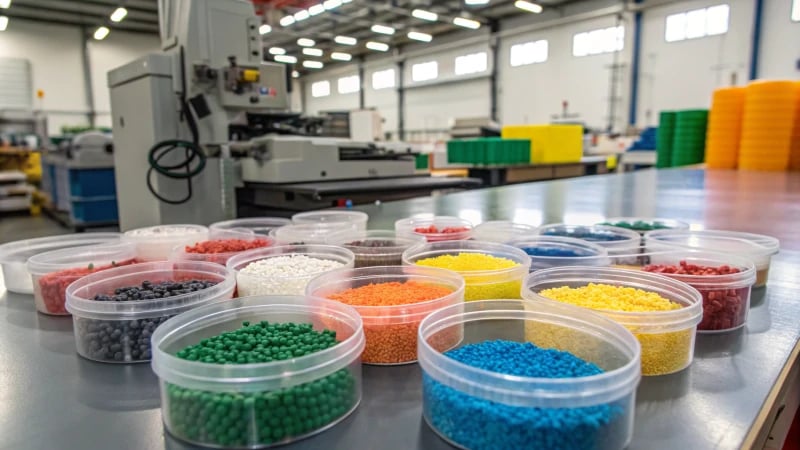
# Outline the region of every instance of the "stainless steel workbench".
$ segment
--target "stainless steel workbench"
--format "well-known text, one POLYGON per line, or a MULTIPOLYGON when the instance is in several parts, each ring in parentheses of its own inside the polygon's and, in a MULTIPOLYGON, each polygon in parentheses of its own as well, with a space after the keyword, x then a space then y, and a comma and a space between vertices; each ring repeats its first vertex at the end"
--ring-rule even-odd
MULTIPOLYGON (((391 228, 395 219, 421 212, 457 215, 475 221, 507 219, 537 224, 558 221, 591 222, 608 216, 653 216, 679 218, 709 228, 723 228, 768 233, 781 238, 783 250, 774 259, 767 288, 754 291, 753 304, 747 327, 735 333, 697 337, 695 362, 686 370, 670 376, 644 378, 638 390, 633 449, 734 449, 758 439, 771 424, 776 382, 785 378, 800 335, 800 240, 795 235, 800 218, 800 174, 752 174, 672 170, 659 172, 647 171, 496 188, 364 207, 371 217, 370 228, 391 228)), ((48 317, 34 312, 32 297, 7 293, 0 288, 0 449, 148 450, 189 448, 165 435, 161 422, 156 379, 147 364, 121 366, 93 363, 76 356, 71 319, 48 317)), ((395 367, 364 367, 364 398, 356 412, 328 432, 283 448, 341 450, 374 449, 449 449, 421 420, 419 370, 416 365, 395 367)))

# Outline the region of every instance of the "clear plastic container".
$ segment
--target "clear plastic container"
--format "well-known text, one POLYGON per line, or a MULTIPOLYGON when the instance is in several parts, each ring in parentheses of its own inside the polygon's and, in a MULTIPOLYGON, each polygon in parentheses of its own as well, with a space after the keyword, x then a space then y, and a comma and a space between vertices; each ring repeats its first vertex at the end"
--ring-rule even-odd
POLYGON ((273 238, 258 234, 233 234, 229 232, 220 233, 211 229, 211 239, 189 245, 181 245, 174 247, 170 259, 180 261, 203 261, 216 263, 225 266, 230 258, 246 251, 273 246, 275 242, 273 238), (203 253, 199 253, 196 251, 186 251, 197 245, 210 244, 216 241, 220 245, 225 245, 226 242, 234 239, 246 241, 250 242, 252 246, 258 245, 250 249, 235 251, 219 251, 203 253))
POLYGON ((362 361, 367 364, 387 365, 411 363, 417 361, 417 333, 420 322, 432 312, 447 306, 464 303, 464 278, 454 272, 442 269, 412 266, 386 266, 354 269, 342 269, 329 272, 314 279, 307 286, 306 293, 311 296, 325 298, 348 290, 375 284, 394 283, 404 283, 423 284, 446 289, 450 293, 438 298, 416 303, 385 306, 381 304, 363 305, 351 305, 361 315, 366 339, 366 347, 362 356, 362 361))
POLYGON ((233 257, 227 262, 227 267, 236 272, 238 296, 267 295, 303 295, 309 280, 327 271, 342 268, 353 268, 355 256, 350 250, 341 247, 326 245, 285 245, 247 251, 233 257), (335 267, 314 271, 283 270, 281 274, 263 275, 242 272, 242 270, 251 264, 256 262, 275 258, 296 257, 298 256, 312 258, 336 263, 335 267))
POLYGON ((402 265, 402 253, 408 248, 425 242, 425 238, 420 235, 399 233, 392 230, 369 230, 367 231, 351 231, 333 234, 329 237, 327 243, 333 245, 341 246, 350 250, 356 255, 354 265, 357 269, 361 267, 402 265))
MULTIPOLYGON (((517 264, 513 267, 498 269, 453 270, 465 279, 465 301, 510 298, 519 298, 522 279, 529 272, 530 258, 526 253, 519 249, 508 245, 488 242, 474 241, 447 241, 428 243, 412 247, 403 253, 403 263, 407 265, 415 265, 420 260, 448 255, 456 256, 460 254, 479 254, 508 259, 517 264)), ((445 269, 452 270, 450 267, 436 266, 445 269)))
POLYGON ((540 227, 536 232, 541 235, 567 237, 579 239, 597 244, 607 249, 609 255, 620 254, 629 254, 632 249, 641 245, 641 235, 635 231, 623 228, 601 225, 578 225, 556 224, 551 224, 540 227))
POLYGON ((297 213, 292 216, 292 222, 296 224, 327 224, 342 223, 355 225, 357 230, 366 230, 369 218, 368 214, 358 211, 339 209, 332 209, 330 210, 322 210, 297 213))
POLYGON ((277 217, 253 217, 251 218, 243 218, 213 223, 208 227, 212 232, 216 230, 227 230, 250 231, 256 234, 267 236, 273 230, 292 223, 290 219, 277 217))
POLYGON ((151 337, 155 329, 172 317, 189 310, 214 301, 231 298, 236 286, 234 274, 228 269, 217 264, 205 262, 178 262, 163 261, 136 264, 112 269, 86 276, 71 284, 67 289, 66 309, 73 315, 73 325, 78 354, 88 359, 110 363, 148 362, 151 357, 151 337), (210 288, 165 298, 129 301, 94 301, 95 295, 113 295, 116 288, 139 286, 145 281, 156 283, 167 281, 184 281, 189 280, 213 281, 218 283, 210 288))
POLYGON ((141 228, 130 230, 124 233, 124 240, 135 243, 137 247, 138 259, 142 261, 163 261, 169 259, 174 248, 181 245, 191 245, 197 242, 208 240, 209 232, 207 227, 199 225, 183 224, 175 225, 161 225, 141 228))
POLYGON ((502 243, 507 243, 510 241, 534 234, 537 227, 530 225, 508 221, 497 220, 499 221, 490 221, 479 224, 473 228, 472 237, 474 240, 502 243))
POLYGON ((650 232, 645 235, 645 242, 648 251, 655 251, 678 248, 693 248, 716 252, 729 253, 750 259, 754 263, 756 270, 756 282, 754 287, 761 287, 766 285, 772 255, 779 252, 779 241, 775 238, 769 236, 750 233, 718 230, 702 230, 698 231, 682 230, 658 230, 650 232))
POLYGON ((566 286, 572 288, 582 287, 592 283, 634 288, 655 293, 681 306, 679 309, 664 311, 626 312, 617 310, 603 309, 597 311, 629 329, 637 338, 641 345, 642 374, 647 376, 662 375, 679 371, 689 366, 693 360, 695 333, 702 316, 702 297, 696 289, 682 282, 658 274, 614 268, 584 267, 575 266, 541 270, 530 274, 525 280, 522 295, 524 299, 554 303, 560 303, 542 296, 540 292, 547 289, 566 286))
POLYGON ((698 326, 698 333, 714 333, 730 331, 744 326, 749 312, 751 289, 756 279, 755 265, 749 260, 729 254, 685 249, 679 250, 645 253, 627 256, 620 256, 613 259, 628 263, 623 267, 634 270, 642 270, 663 275, 690 285, 699 291, 703 299, 703 317, 698 326), (679 266, 682 262, 691 265, 717 268, 726 266, 740 270, 736 273, 717 275, 700 275, 678 274, 660 272, 658 266, 679 266))
POLYGON ((356 224, 350 223, 308 223, 306 224, 294 224, 275 229, 271 232, 271 236, 280 244, 292 244, 296 245, 309 244, 326 244, 329 238, 336 234, 358 230, 356 224))
POLYGON ((123 235, 119 233, 93 233, 77 233, 30 239, 16 241, 0 245, 0 263, 2 267, 5 286, 9 291, 24 294, 33 294, 34 290, 31 276, 26 265, 29 258, 37 254, 50 251, 119 241, 123 235))
POLYGON ((176 438, 202 446, 221 448, 256 448, 289 443, 321 432, 335 425, 355 410, 361 400, 361 364, 360 359, 365 343, 361 319, 354 309, 338 302, 299 296, 262 296, 216 302, 180 315, 158 329, 153 337, 154 354, 152 367, 160 379, 163 420, 167 430, 176 438), (327 349, 296 358, 266 363, 236 364, 213 364, 181 359, 175 356, 179 350, 207 338, 238 329, 247 321, 251 323, 266 321, 270 323, 311 323, 315 330, 334 330, 339 343, 327 349))
POLYGON ((633 230, 643 235, 650 231, 662 229, 689 229, 689 224, 680 220, 658 218, 642 217, 612 217, 597 225, 611 226, 633 230))
POLYGON ((640 348, 636 339, 623 327, 604 317, 584 309, 553 303, 506 300, 487 300, 451 306, 432 313, 420 324, 418 344, 419 362, 423 376, 423 412, 425 421, 442 439, 459 448, 536 449, 582 449, 616 450, 628 447, 633 433, 636 388, 640 380, 640 348), (498 339, 519 342, 530 342, 540 347, 568 352, 599 367, 604 373, 590 376, 565 378, 539 378, 508 375, 468 365, 446 356, 451 348, 498 339), (453 347, 453 340, 460 343, 453 347))
POLYGON ((471 239, 472 235, 473 226, 471 222, 457 217, 445 216, 425 216, 401 219, 395 222, 395 230, 400 233, 410 233, 420 235, 426 238, 428 242, 433 242, 463 240, 471 239))
POLYGON ((578 239, 556 236, 535 236, 507 242, 510 245, 519 248, 529 255, 531 262, 530 270, 534 271, 553 267, 572 266, 598 266, 602 267, 610 265, 610 261, 607 250, 603 247, 593 243, 578 239))
POLYGON ((28 260, 27 267, 33 281, 35 306, 39 312, 52 315, 68 315, 65 305, 66 299, 66 289, 71 283, 87 275, 104 270, 136 263, 136 247, 133 243, 119 241, 115 243, 94 245, 50 251, 34 255, 28 260))

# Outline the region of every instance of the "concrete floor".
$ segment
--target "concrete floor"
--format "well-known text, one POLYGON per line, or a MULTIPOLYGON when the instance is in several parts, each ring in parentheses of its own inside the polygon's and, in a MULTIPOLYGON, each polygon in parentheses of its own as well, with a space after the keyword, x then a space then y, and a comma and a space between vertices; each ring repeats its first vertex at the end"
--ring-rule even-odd
MULTIPOLYGON (((73 231, 59 224, 58 222, 43 214, 38 216, 31 216, 23 214, 16 214, 12 215, 0 215, 0 244, 17 240, 72 233, 73 231)), ((96 228, 89 231, 115 231, 117 228, 96 228)))

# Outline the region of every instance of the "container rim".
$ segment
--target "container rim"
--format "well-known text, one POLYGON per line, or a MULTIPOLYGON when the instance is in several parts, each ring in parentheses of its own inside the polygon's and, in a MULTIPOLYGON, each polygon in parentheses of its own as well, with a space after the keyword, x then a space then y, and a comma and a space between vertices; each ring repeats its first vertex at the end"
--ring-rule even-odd
MULTIPOLYGON (((184 244, 174 246, 171 251, 170 256, 170 260, 200 260, 204 257, 208 258, 216 256, 225 258, 226 257, 231 257, 247 251, 274 246, 276 242, 275 239, 266 235, 253 234, 248 241, 264 240, 268 242, 267 246, 246 250, 226 252, 216 253, 202 253, 186 252, 185 249, 188 245, 184 244)), ((209 239, 195 243, 194 245, 205 242, 228 240, 237 238, 223 238, 221 239, 209 239)))
POLYGON ((418 234, 408 233, 392 230, 349 230, 331 234, 327 240, 329 245, 336 245, 349 249, 355 253, 361 254, 363 252, 372 256, 376 255, 401 253, 406 249, 415 245, 427 242, 423 236, 418 234), (362 245, 350 245, 349 242, 360 241, 369 241, 371 240, 392 240, 401 245, 378 247, 373 247, 362 245))
MULTIPOLYGON (((295 239, 300 239, 305 236, 306 238, 310 237, 316 240, 322 240, 316 245, 322 245, 327 236, 341 232, 350 231, 356 231, 358 228, 356 223, 352 222, 321 222, 317 223, 293 223, 277 228, 272 229, 269 235, 279 243, 290 246, 295 239), (283 235, 289 234, 289 237, 283 235)), ((307 243, 304 245, 313 245, 307 243)), ((303 245, 305 244, 294 244, 297 245, 303 245)))
MULTIPOLYGON (((547 229, 560 229, 572 234, 577 230, 582 228, 591 230, 610 233, 625 237, 625 239, 610 241, 588 241, 607 248, 624 247, 634 244, 638 246, 642 238, 641 234, 633 230, 606 225, 583 225, 558 223, 543 225, 537 229, 536 233, 540 235, 546 235, 547 229)), ((562 236, 565 237, 575 237, 571 236, 562 236)))
POLYGON ((645 242, 652 241, 663 245, 687 248, 694 248, 707 249, 699 242, 691 243, 692 238, 699 239, 733 242, 748 246, 750 250, 741 250, 742 253, 765 257, 778 253, 780 244, 778 239, 767 235, 744 232, 720 230, 654 230, 645 234, 645 242), (687 243, 674 242, 674 240, 681 240, 687 243))
POLYGON ((27 264, 28 273, 42 275, 63 270, 81 267, 87 264, 97 264, 97 261, 119 262, 137 258, 136 244, 126 241, 118 241, 91 245, 87 245, 75 248, 65 248, 39 253, 29 258, 27 264))
POLYGON ((456 297, 463 300, 465 288, 464 278, 454 271, 438 268, 419 266, 373 266, 360 268, 342 268, 324 273, 312 279, 306 287, 305 295, 320 298, 327 298, 317 294, 322 290, 337 285, 354 282, 375 280, 372 284, 377 284, 385 280, 395 280, 401 278, 406 278, 405 282, 412 281, 420 281, 426 283, 445 285, 453 290, 447 295, 437 298, 420 302, 389 306, 371 305, 348 305, 354 308, 362 317, 365 322, 388 325, 394 323, 407 322, 422 318, 438 308, 439 304, 450 304, 456 297))
POLYGON ((700 275, 674 274, 654 272, 647 272, 663 275, 683 282, 697 288, 734 288, 750 286, 756 282, 756 269, 754 263, 749 259, 735 255, 718 252, 713 252, 694 249, 686 249, 684 250, 670 250, 646 252, 627 255, 613 255, 611 259, 620 258, 634 258, 654 256, 673 257, 677 260, 685 260, 691 264, 710 266, 716 266, 727 265, 741 270, 737 273, 722 275, 700 275))
POLYGON ((395 222, 395 229, 399 232, 407 232, 426 237, 426 239, 429 237, 461 237, 470 236, 475 226, 468 220, 453 216, 420 216, 418 217, 411 217, 400 219, 395 222), (414 231, 416 227, 424 225, 435 225, 440 224, 445 221, 446 226, 460 226, 468 229, 463 231, 454 233, 421 233, 414 231))
POLYGON ((272 229, 291 224, 291 220, 287 218, 263 216, 265 217, 252 217, 229 220, 212 223, 209 227, 210 230, 227 230, 241 228, 268 228, 272 229))
POLYGON ((29 256, 22 255, 33 252, 38 253, 72 247, 77 247, 108 242, 119 241, 123 237, 122 233, 114 232, 92 232, 88 233, 73 233, 14 241, 0 245, 0 264, 20 262, 26 263, 29 256))
POLYGON ((501 232, 508 232, 512 237, 509 241, 513 239, 514 236, 519 237, 527 233, 534 234, 538 227, 520 222, 515 222, 507 220, 493 220, 491 221, 486 221, 474 226, 473 231, 473 235, 477 240, 481 240, 479 236, 480 233, 488 233, 486 234, 501 232))
POLYGON ((369 219, 369 215, 365 212, 343 209, 325 209, 319 210, 301 212, 293 215, 291 221, 296 224, 315 224, 320 223, 324 224, 345 223, 354 223, 359 224, 366 223, 369 219), (345 220, 326 220, 327 217, 342 215, 342 218, 348 218, 345 220))
MULTIPOLYGON (((402 255, 402 261, 404 265, 415 265, 419 259, 428 258, 449 254, 460 253, 480 253, 512 260, 518 264, 504 269, 453 271, 464 277, 476 277, 506 275, 512 276, 518 272, 526 273, 530 270, 531 260, 528 254, 517 248, 509 245, 483 241, 454 240, 450 241, 429 242, 416 245, 407 249, 402 255)), ((485 283, 492 284, 500 281, 492 280, 485 283)), ((468 283, 475 285, 469 279, 466 279, 468 283)))
POLYGON ((609 319, 585 309, 563 304, 536 302, 521 300, 480 300, 442 308, 422 320, 418 333, 418 361, 424 372, 438 381, 452 388, 487 400, 515 406, 553 408, 590 406, 612 402, 627 395, 635 389, 641 377, 640 370, 641 347, 637 339, 625 327, 609 319), (605 340, 629 359, 623 366, 597 375, 568 378, 543 378, 508 375, 474 367, 457 361, 434 349, 428 342, 428 337, 450 327, 484 320, 530 320, 575 329, 605 340))
POLYGON ((569 237, 542 235, 523 237, 509 242, 507 244, 521 249, 528 244, 536 245, 540 243, 556 244, 560 244, 561 247, 573 249, 585 250, 593 252, 594 254, 582 256, 539 256, 529 255, 530 258, 545 261, 561 260, 566 258, 572 261, 589 261, 605 259, 609 258, 608 251, 606 248, 591 242, 569 237))
MULTIPOLYGON (((614 226, 613 223, 623 222, 627 222, 632 224, 638 221, 644 222, 649 224, 660 223, 673 230, 678 229, 685 230, 690 228, 689 223, 680 220, 655 217, 642 217, 629 216, 625 217, 612 217, 606 218, 604 222, 597 223, 596 225, 610 226, 614 226)), ((625 227, 616 227, 620 229, 625 227)), ((651 232, 656 230, 647 230, 651 232)))
POLYGON ((304 255, 308 257, 330 259, 340 262, 346 267, 353 267, 356 255, 351 251, 345 248, 337 246, 320 244, 296 244, 294 245, 279 245, 250 250, 238 253, 227 261, 226 267, 238 276, 244 276, 258 279, 262 278, 287 280, 294 279, 302 279, 312 277, 318 274, 275 276, 277 275, 261 276, 255 274, 241 273, 241 269, 247 265, 257 261, 276 257, 296 255, 304 255))
POLYGON ((365 346, 365 339, 361 317, 352 307, 335 301, 303 296, 251 296, 213 302, 191 310, 171 319, 158 327, 151 338, 153 351, 151 366, 154 372, 164 381, 184 387, 201 390, 220 391, 253 392, 283 389, 316 380, 348 366, 359 358, 365 346), (264 311, 283 313, 309 313, 331 317, 352 329, 352 335, 330 348, 307 355, 286 360, 263 363, 237 364, 215 364, 184 360, 166 352, 163 347, 191 331, 230 321, 239 312, 259 312, 264 311))
POLYGON ((116 320, 127 320, 141 318, 158 317, 180 312, 207 302, 212 299, 234 293, 236 282, 234 274, 228 269, 216 263, 196 261, 158 261, 141 263, 118 267, 90 274, 71 283, 66 290, 66 309, 75 316, 93 319, 116 320), (102 302, 83 297, 85 291, 96 287, 100 284, 120 283, 134 276, 139 277, 149 274, 155 275, 175 271, 184 271, 221 279, 216 285, 202 290, 161 299, 141 300, 126 302, 102 302))
POLYGON ((193 224, 169 224, 167 225, 158 225, 146 227, 142 227, 126 231, 123 235, 124 239, 132 241, 148 243, 150 241, 165 241, 184 238, 192 236, 196 234, 204 234, 208 235, 209 229, 205 226, 193 224), (171 228, 180 228, 184 230, 180 233, 166 232, 163 234, 152 234, 142 235, 146 231, 154 231, 162 229, 169 229, 171 228))
POLYGON ((571 283, 580 286, 592 283, 631 287, 656 293, 684 307, 675 310, 659 311, 628 312, 615 310, 582 308, 600 313, 629 328, 635 328, 635 333, 662 333, 687 329, 697 325, 702 320, 702 296, 698 290, 688 284, 661 274, 615 268, 588 266, 567 266, 539 270, 528 275, 524 280, 521 293, 523 299, 553 303, 562 303, 539 294, 535 288, 543 284, 554 285, 567 285, 571 283))

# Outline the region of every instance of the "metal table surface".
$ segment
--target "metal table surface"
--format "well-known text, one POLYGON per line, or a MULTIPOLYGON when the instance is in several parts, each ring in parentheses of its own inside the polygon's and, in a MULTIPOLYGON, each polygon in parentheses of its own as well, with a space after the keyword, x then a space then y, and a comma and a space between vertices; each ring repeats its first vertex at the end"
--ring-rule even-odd
MULTIPOLYGON (((370 228, 391 228, 393 220, 416 213, 454 214, 472 220, 510 219, 529 223, 597 221, 604 216, 651 216, 680 218, 708 228, 720 228, 768 233, 781 238, 783 250, 774 258, 767 288, 755 291, 747 328, 730 334, 698 336, 694 363, 687 370, 668 376, 644 378, 638 388, 633 449, 717 449, 740 448, 800 336, 800 301, 796 298, 800 283, 800 242, 795 235, 800 218, 800 174, 770 174, 668 170, 617 174, 481 190, 363 207, 371 216, 370 228)), ((31 296, 0 293, 0 449, 190 449, 165 434, 161 422, 157 382, 148 365, 110 365, 91 362, 76 356, 70 318, 50 317, 35 313, 31 296)), ((421 420, 420 374, 417 364, 397 367, 364 367, 364 396, 355 413, 327 432, 283 448, 290 449, 449 449, 421 420)))

